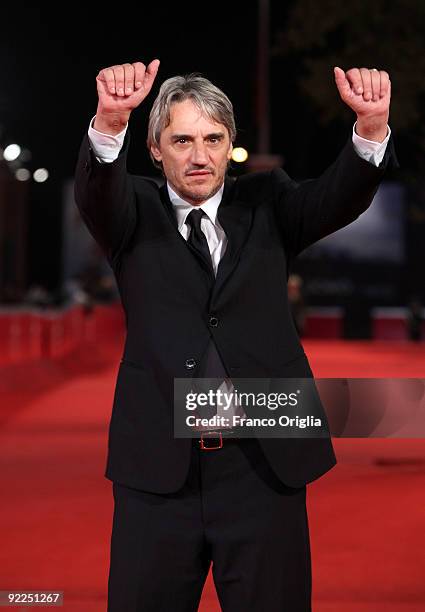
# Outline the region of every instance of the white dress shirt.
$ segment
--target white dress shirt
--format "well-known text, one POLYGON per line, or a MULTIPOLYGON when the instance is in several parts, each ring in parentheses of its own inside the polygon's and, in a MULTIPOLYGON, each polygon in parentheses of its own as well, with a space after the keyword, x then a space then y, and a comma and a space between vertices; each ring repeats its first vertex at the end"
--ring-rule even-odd
MULTIPOLYGON (((224 184, 215 195, 196 208, 204 211, 205 215, 201 219, 201 228, 206 237, 211 256, 215 276, 217 273, 218 265, 225 251, 227 244, 227 238, 217 218, 217 211, 222 198, 224 188, 224 184)), ((190 233, 190 229, 186 223, 186 219, 189 213, 193 210, 194 206, 181 198, 167 182, 168 193, 177 219, 178 230, 186 241, 190 233)))

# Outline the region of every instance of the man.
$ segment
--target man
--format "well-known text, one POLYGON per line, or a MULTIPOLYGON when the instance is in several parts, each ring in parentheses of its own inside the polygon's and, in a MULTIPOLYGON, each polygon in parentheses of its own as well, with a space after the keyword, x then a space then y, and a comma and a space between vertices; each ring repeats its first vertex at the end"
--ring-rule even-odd
POLYGON ((353 221, 369 206, 392 155, 388 125, 390 84, 387 72, 371 69, 334 70, 340 98, 358 115, 353 134, 333 165, 318 179, 297 184, 282 169, 246 175, 233 180, 225 175, 236 134, 232 105, 223 92, 201 76, 175 77, 164 82, 150 112, 147 146, 156 165, 161 167, 166 180, 163 185, 126 173, 126 156, 129 144, 128 125, 131 113, 147 97, 159 69, 158 59, 146 66, 140 62, 103 68, 97 76, 98 109, 82 145, 76 173, 75 199, 87 226, 104 251, 115 274, 126 316, 127 335, 117 380, 110 429, 106 477, 112 480, 115 500, 108 593, 108 612, 164 611, 196 611, 210 563, 221 607, 226 612, 271 611, 305 612, 311 609, 311 570, 305 486, 336 464, 330 438, 276 439, 254 438, 240 439, 222 432, 208 442, 201 431, 195 440, 174 437, 173 422, 174 378, 194 379, 203 376, 254 378, 312 377, 312 373, 300 343, 289 310, 286 281, 293 258, 311 243, 353 221))

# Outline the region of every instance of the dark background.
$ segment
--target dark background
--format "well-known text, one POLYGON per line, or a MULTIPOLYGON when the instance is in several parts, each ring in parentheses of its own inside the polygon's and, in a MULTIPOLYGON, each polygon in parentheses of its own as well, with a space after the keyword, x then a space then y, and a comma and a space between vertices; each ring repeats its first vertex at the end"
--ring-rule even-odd
MULTIPOLYGON (((151 104, 162 81, 170 76, 195 71, 200 72, 224 90, 233 101, 238 129, 237 144, 255 153, 258 134, 256 111, 257 97, 258 1, 242 2, 184 3, 131 4, 81 7, 66 5, 62 8, 24 6, 2 9, 3 30, 0 39, 0 138, 2 147, 14 141, 31 151, 32 159, 26 164, 29 169, 45 166, 51 175, 46 183, 29 185, 30 208, 28 230, 28 285, 39 284, 54 292, 61 284, 62 206, 64 181, 72 177, 80 142, 96 109, 96 75, 101 68, 117 63, 150 60, 157 57, 162 61, 158 78, 146 103, 135 112, 131 121, 132 145, 129 160, 129 171, 141 174, 155 174, 145 144, 147 119, 151 104)), ((270 88, 271 152, 283 156, 285 170, 297 180, 317 176, 334 159, 350 134, 355 115, 339 101, 333 78, 332 65, 338 64, 347 69, 344 61, 387 69, 391 74, 396 113, 390 121, 396 140, 400 169, 389 174, 388 179, 404 181, 408 195, 405 213, 405 231, 408 245, 406 261, 398 271, 397 295, 390 302, 404 304, 414 294, 425 298, 421 272, 424 250, 423 238, 425 202, 423 182, 424 135, 422 131, 424 91, 418 90, 423 57, 419 49, 411 49, 406 41, 425 40, 424 24, 417 19, 422 13, 421 2, 386 2, 379 0, 375 3, 347 1, 342 5, 329 0, 316 4, 300 0, 286 2, 270 1, 270 88), (413 95, 402 95, 410 86, 417 99, 416 112, 408 106, 413 95)))

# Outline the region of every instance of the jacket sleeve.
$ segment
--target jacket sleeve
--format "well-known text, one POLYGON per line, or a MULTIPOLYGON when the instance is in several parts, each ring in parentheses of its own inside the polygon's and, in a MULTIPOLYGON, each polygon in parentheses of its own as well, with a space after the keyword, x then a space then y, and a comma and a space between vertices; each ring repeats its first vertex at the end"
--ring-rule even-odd
POLYGON ((76 204, 84 221, 92 235, 104 252, 112 267, 122 251, 130 241, 137 223, 137 212, 133 182, 126 169, 126 162, 129 138, 127 133, 123 147, 117 159, 111 163, 101 163, 97 160, 87 135, 83 138, 76 167, 74 193, 76 204))
POLYGON ((290 258, 296 255, 315 242, 354 221, 370 206, 387 167, 398 167, 392 138, 390 138, 385 155, 379 168, 361 158, 355 151, 351 139, 347 143, 334 163, 318 178, 296 183, 281 169, 275 169, 271 172, 274 192, 272 200, 275 208, 275 216, 290 258))

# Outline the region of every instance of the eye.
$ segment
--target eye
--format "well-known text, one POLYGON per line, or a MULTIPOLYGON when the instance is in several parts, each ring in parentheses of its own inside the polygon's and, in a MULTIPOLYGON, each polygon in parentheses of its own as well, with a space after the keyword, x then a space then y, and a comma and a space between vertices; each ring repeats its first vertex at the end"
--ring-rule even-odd
POLYGON ((215 136, 211 135, 212 136, 208 137, 208 143, 212 145, 218 145, 223 141, 223 137, 220 135, 215 136))
POLYGON ((185 138, 181 138, 176 141, 180 144, 186 144, 187 140, 185 138))

